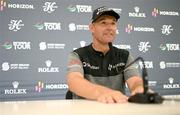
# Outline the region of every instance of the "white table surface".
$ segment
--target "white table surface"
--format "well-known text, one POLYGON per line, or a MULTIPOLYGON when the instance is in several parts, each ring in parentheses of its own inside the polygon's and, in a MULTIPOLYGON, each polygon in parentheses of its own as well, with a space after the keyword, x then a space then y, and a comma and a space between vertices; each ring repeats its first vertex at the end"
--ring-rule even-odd
POLYGON ((180 115, 180 100, 167 100, 165 101, 161 104, 137 104, 133 103, 115 104, 104 104, 99 102, 87 100, 48 100, 44 101, 20 101, 12 102, 14 101, 8 102, 0 102, 0 115, 180 115))

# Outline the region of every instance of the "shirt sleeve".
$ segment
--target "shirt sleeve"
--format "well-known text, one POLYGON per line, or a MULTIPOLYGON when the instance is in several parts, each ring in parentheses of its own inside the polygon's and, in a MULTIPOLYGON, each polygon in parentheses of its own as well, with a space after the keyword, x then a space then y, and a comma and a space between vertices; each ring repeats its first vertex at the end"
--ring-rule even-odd
POLYGON ((83 74, 84 74, 82 62, 81 61, 78 54, 74 52, 71 52, 69 55, 68 59, 67 72, 67 73, 74 72, 79 72, 83 74))
MULTIPOLYGON (((133 64, 126 69, 124 70, 124 74, 125 80, 126 80, 132 77, 133 76, 140 76, 138 69, 138 64, 135 63, 133 64)), ((129 65, 133 60, 134 62, 134 59, 129 53, 128 59, 126 65, 126 66, 129 65)))

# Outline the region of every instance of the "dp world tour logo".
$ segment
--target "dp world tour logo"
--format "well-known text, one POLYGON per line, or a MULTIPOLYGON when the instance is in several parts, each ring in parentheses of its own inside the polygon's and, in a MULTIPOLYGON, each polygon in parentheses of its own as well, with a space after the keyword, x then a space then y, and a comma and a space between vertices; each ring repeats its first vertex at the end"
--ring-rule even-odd
POLYGON ((7 5, 5 1, 1 0, 0 1, 0 11, 3 11, 4 7, 6 7, 6 5, 7 5))
POLYGON ((75 12, 76 11, 76 7, 72 5, 69 5, 67 9, 71 12, 75 12))
POLYGON ((42 23, 37 23, 33 26, 35 27, 39 30, 45 29, 44 28, 44 24, 42 23))
POLYGON ((11 49, 13 47, 12 42, 8 41, 5 41, 1 46, 6 49, 11 49))
POLYGON ((71 12, 84 13, 82 12, 87 13, 92 12, 92 6, 84 5, 70 5, 66 8, 71 12))

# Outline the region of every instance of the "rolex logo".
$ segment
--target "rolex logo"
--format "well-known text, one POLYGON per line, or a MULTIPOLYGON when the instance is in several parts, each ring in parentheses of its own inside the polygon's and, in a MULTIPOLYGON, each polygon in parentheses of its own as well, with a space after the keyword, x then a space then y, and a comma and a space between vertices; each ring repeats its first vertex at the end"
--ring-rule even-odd
POLYGON ((16 90, 18 88, 19 84, 19 82, 15 81, 13 82, 12 83, 13 86, 16 90))
POLYGON ((47 67, 51 67, 52 61, 48 60, 45 62, 47 67))
POLYGON ((140 9, 140 8, 136 6, 137 7, 134 7, 135 12, 138 13, 140 9))
POLYGON ((87 44, 86 43, 85 41, 80 41, 80 46, 83 47, 87 44))
POLYGON ((174 80, 174 78, 170 77, 169 79, 169 83, 172 84, 173 84, 174 80))

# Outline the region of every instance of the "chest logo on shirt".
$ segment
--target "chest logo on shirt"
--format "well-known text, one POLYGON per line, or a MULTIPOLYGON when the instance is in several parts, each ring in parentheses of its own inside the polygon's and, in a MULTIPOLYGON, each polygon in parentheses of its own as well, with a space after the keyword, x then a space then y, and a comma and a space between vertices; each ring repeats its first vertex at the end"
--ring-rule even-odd
POLYGON ((125 63, 118 63, 114 65, 110 64, 109 63, 108 70, 111 71, 113 69, 120 67, 125 66, 125 63))
POLYGON ((87 67, 91 69, 95 69, 96 70, 100 68, 99 66, 95 66, 90 64, 91 63, 83 62, 83 67, 87 67))

